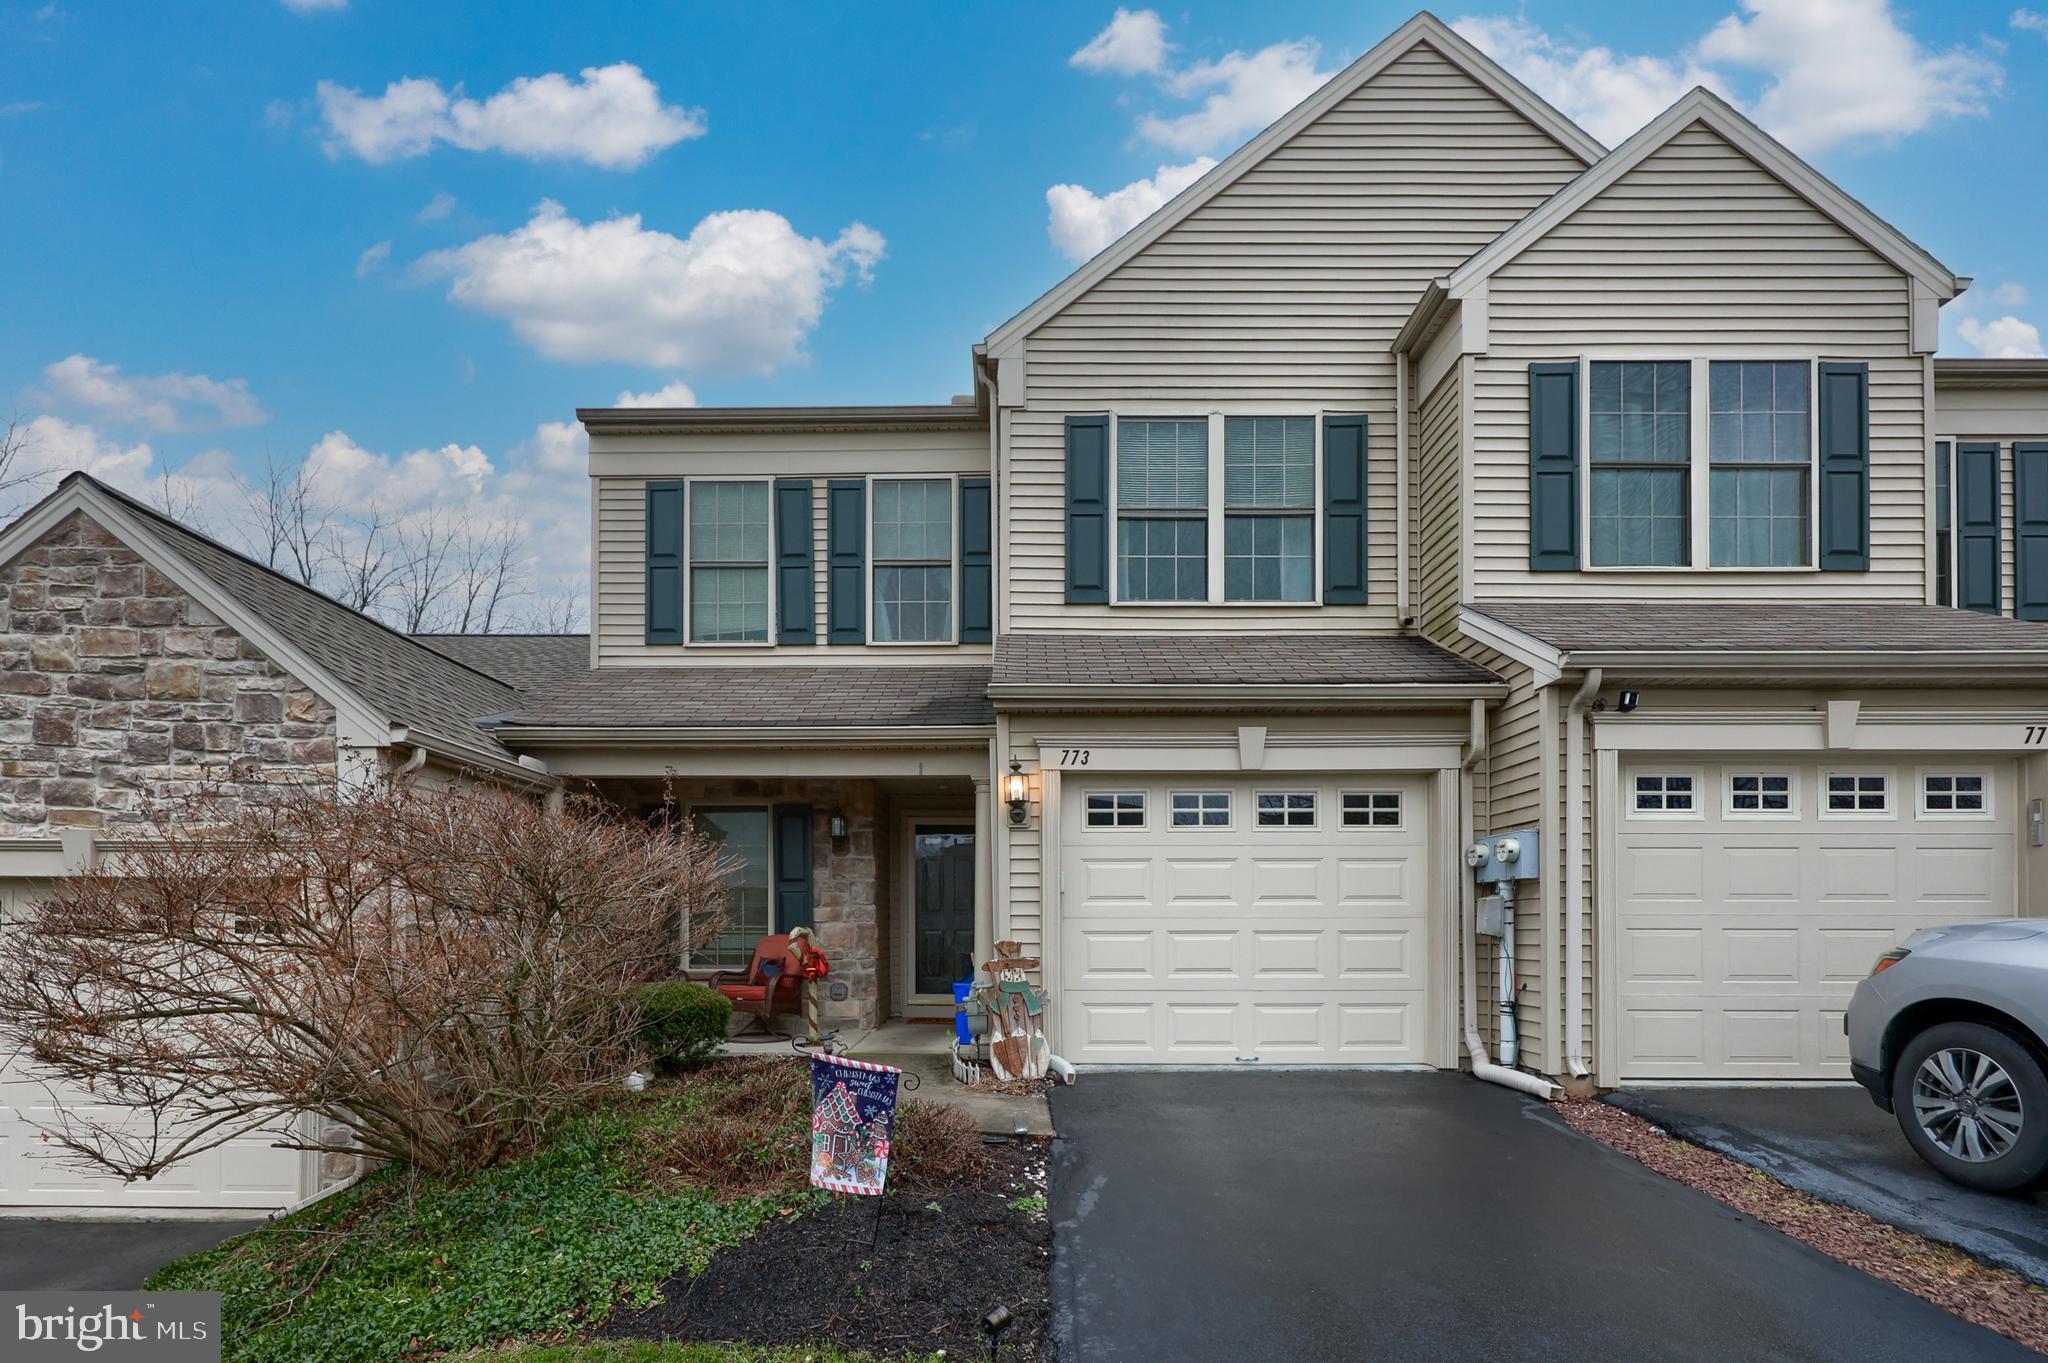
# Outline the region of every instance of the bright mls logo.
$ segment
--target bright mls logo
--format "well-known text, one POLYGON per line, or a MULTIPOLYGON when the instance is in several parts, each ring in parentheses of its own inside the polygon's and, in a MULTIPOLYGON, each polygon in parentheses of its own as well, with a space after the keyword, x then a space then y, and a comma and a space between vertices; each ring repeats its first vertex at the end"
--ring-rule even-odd
POLYGON ((34 1293, 0 1293, 0 1306, 14 1346, 2 1352, 8 1363, 34 1363, 89 1355, 100 1361, 148 1360, 152 1363, 217 1363, 220 1358, 220 1294, 215 1292, 127 1293, 38 1292, 34 1293))

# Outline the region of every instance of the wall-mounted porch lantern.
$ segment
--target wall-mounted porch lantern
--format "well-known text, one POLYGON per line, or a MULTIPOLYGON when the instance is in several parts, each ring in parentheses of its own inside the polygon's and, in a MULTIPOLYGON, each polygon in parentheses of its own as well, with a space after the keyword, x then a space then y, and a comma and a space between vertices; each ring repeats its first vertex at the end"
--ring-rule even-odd
POLYGON ((1012 825, 1023 826, 1028 818, 1028 792, 1026 779, 1022 773, 1020 760, 1013 756, 1009 765, 1009 774, 1005 780, 1005 796, 1009 809, 1009 817, 1012 825))
POLYGON ((846 817, 840 813, 834 813, 828 817, 828 833, 831 840, 838 842, 846 840, 849 835, 849 826, 846 817))

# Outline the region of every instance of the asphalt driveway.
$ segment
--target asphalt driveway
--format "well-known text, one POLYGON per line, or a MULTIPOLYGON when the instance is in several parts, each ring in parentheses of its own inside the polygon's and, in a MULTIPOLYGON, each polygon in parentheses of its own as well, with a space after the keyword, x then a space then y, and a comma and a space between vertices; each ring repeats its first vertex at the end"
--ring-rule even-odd
POLYGON ((263 1221, 70 1221, 0 1218, 0 1290, 120 1291, 138 1289, 151 1273, 165 1264, 262 1225, 263 1221))
POLYGON ((1096 1073, 1053 1093, 1054 1328, 1067 1363, 1399 1359, 1648 1359, 1726 1363, 1768 1360, 1923 1363, 1930 1358, 2040 1362, 2037 1354, 1846 1267, 1570 1131, 1542 1103, 1458 1075, 1348 1072, 1096 1073))
POLYGON ((1862 1089, 1851 1085, 1758 1088, 1637 1088, 1613 1094, 1607 1100, 1685 1139, 1764 1170, 1787 1185, 1933 1239, 1956 1245, 1986 1261, 2008 1267, 2048 1286, 2048 1193, 2011 1197, 1978 1192, 1944 1180, 1912 1152, 1893 1117, 1876 1107, 1862 1089))

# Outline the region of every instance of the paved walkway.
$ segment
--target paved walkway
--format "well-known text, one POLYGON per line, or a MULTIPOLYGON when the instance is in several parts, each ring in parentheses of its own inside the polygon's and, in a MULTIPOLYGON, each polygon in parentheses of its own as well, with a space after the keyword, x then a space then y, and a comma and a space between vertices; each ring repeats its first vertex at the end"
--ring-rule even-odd
POLYGON ((149 1274, 173 1260, 207 1249, 230 1237, 263 1225, 263 1221, 66 1221, 0 1217, 0 1291, 122 1291, 139 1289, 149 1274))
POLYGON ((1609 1101, 1686 1139, 1766 1171, 1780 1181, 1832 1203, 1862 1211, 1888 1223, 1961 1248, 1983 1260, 2008 1267, 2048 1286, 2048 1193, 2007 1197, 1969 1189, 1943 1178, 1911 1151, 1893 1116, 1876 1107, 1859 1086, 1782 1086, 1763 1088, 1699 1087, 1634 1088, 1610 1096, 1609 1101))
POLYGON ((1054 1324, 1066 1363, 1298 1363, 1366 1359, 1658 1360, 1662 1363, 2040 1361, 2039 1356, 1807 1248, 1568 1130, 1542 1103, 1458 1075, 1354 1072, 1096 1073, 1053 1093, 1054 1324))

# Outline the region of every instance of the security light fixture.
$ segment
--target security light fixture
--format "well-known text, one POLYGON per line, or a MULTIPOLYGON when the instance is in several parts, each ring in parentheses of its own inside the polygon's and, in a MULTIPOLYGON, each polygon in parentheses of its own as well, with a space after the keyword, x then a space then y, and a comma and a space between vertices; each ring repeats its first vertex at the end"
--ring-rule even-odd
POLYGON ((1009 774, 1005 779, 1005 796, 1009 809, 1009 817, 1012 825, 1023 826, 1028 818, 1028 792, 1026 779, 1022 773, 1020 760, 1013 757, 1009 764, 1009 774))
POLYGON ((1622 690, 1619 694, 1616 707, 1617 713, 1624 714, 1633 712, 1637 707, 1640 700, 1640 690, 1622 690))

